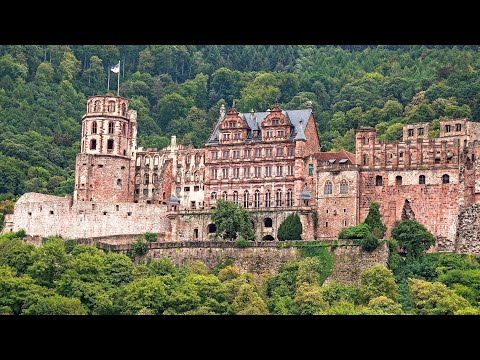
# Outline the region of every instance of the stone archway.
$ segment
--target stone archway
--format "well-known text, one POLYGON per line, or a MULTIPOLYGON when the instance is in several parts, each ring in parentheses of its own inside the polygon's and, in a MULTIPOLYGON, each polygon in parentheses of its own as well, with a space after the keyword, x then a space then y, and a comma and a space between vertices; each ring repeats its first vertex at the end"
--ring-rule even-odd
POLYGON ((264 219, 264 226, 267 228, 272 228, 273 224, 273 222, 271 218, 268 217, 264 219))
POLYGON ((263 241, 273 241, 275 240, 273 236, 269 235, 267 235, 263 237, 262 240, 263 241))

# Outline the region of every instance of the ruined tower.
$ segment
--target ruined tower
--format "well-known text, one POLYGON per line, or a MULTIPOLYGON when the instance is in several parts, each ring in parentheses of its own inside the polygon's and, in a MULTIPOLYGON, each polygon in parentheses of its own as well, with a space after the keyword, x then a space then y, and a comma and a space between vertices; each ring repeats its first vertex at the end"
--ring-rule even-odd
POLYGON ((87 112, 82 119, 82 132, 81 153, 77 154, 76 161, 76 172, 74 198, 77 201, 115 201, 126 202, 133 201, 133 181, 135 173, 136 140, 137 132, 137 113, 133 110, 128 110, 128 99, 117 96, 90 96, 87 103, 87 112))

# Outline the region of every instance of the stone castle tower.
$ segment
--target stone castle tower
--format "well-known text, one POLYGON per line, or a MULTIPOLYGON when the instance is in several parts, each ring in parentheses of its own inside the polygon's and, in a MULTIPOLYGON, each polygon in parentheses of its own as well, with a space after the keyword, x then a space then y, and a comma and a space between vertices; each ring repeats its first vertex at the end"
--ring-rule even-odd
POLYGON ((128 99, 117 96, 90 96, 87 103, 87 112, 82 119, 82 138, 81 151, 76 158, 76 174, 74 196, 75 201, 110 201, 126 202, 133 201, 133 189, 134 185, 137 129, 137 112, 133 110, 128 110, 128 99))

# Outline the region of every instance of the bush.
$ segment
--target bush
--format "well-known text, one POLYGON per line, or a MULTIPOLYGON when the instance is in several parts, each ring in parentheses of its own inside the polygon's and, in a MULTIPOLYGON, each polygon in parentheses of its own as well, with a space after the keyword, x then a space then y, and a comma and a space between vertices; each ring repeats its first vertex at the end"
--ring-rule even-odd
POLYGON ((148 242, 156 242, 157 240, 157 233, 146 232, 144 235, 144 239, 148 242))
POLYGON ((25 238, 27 235, 25 230, 23 229, 21 229, 16 232, 16 236, 21 239, 25 238))
POLYGON ((134 254, 137 255, 141 255, 139 256, 146 254, 147 250, 148 250, 147 243, 144 241, 140 239, 137 240, 137 241, 132 244, 132 249, 134 254))
POLYGON ((369 212, 364 222, 369 228, 372 233, 378 238, 383 238, 386 231, 386 225, 382 222, 380 213, 379 208, 380 210, 380 206, 377 202, 372 202, 369 207, 369 212))
POLYGON ((392 236, 405 251, 407 256, 417 258, 422 255, 422 253, 435 244, 435 237, 421 224, 414 220, 404 220, 392 229, 392 236))
POLYGON ((361 240, 360 245, 363 251, 371 252, 373 251, 378 247, 380 243, 379 241, 373 234, 369 233, 365 238, 361 240))
POLYGON ((366 237, 370 232, 370 229, 366 224, 362 223, 361 224, 354 226, 349 227, 347 228, 343 228, 340 232, 338 236, 339 239, 362 239, 366 237))
POLYGON ((64 243, 65 252, 68 253, 69 253, 74 249, 76 245, 76 241, 74 240, 66 240, 64 243))
POLYGON ((303 229, 300 218, 297 214, 291 214, 280 224, 278 231, 278 238, 280 241, 289 240, 301 240, 301 236, 303 229))
POLYGON ((240 239, 236 241, 236 246, 240 248, 244 248, 248 247, 249 242, 243 238, 241 236, 240 239))

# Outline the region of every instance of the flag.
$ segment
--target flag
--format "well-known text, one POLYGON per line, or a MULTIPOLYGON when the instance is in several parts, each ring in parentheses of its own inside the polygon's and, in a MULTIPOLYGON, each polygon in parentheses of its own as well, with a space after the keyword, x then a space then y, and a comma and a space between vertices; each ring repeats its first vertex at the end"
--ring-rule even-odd
POLYGON ((113 67, 112 66, 110 70, 114 73, 119 73, 120 69, 120 62, 113 67))

